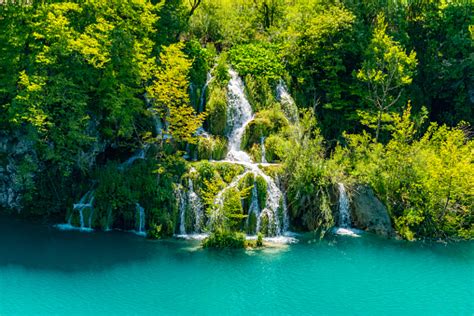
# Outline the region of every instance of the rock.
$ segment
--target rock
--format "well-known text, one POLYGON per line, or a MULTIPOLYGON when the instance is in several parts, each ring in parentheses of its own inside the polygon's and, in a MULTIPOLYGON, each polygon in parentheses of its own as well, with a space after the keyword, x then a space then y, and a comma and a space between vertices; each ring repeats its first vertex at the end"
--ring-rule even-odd
POLYGON ((22 209, 22 194, 28 187, 28 182, 35 176, 32 171, 21 172, 21 165, 36 164, 33 143, 26 134, 19 132, 10 133, 7 131, 0 131, 0 208, 13 209, 19 211, 22 209))
POLYGON ((367 186, 358 186, 355 191, 352 197, 352 208, 353 225, 357 228, 373 232, 379 235, 390 237, 395 235, 387 209, 379 199, 375 195, 372 189, 367 186))

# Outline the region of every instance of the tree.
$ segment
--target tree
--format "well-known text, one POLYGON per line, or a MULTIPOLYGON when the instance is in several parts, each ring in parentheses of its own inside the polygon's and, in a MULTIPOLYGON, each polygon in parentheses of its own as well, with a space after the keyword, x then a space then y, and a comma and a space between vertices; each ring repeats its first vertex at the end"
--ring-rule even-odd
MULTIPOLYGON (((357 73, 357 78, 367 86, 367 91, 366 98, 376 112, 376 141, 378 141, 382 122, 384 114, 390 110, 399 100, 402 95, 403 87, 411 84, 413 75, 417 64, 416 53, 412 50, 408 55, 401 45, 386 33, 387 26, 383 16, 379 16, 376 25, 371 42, 366 51, 366 58, 361 69, 357 73)), ((367 113, 363 113, 364 117, 371 119, 367 113)))
POLYGON ((147 90, 149 95, 154 101, 152 110, 164 120, 167 131, 172 138, 178 142, 182 142, 195 143, 194 133, 202 124, 205 114, 196 114, 190 103, 188 91, 189 83, 188 77, 190 68, 192 63, 185 55, 182 50, 184 45, 180 43, 178 44, 173 44, 163 49, 160 55, 160 66, 154 75, 155 79, 151 85, 147 90))
POLYGON ((263 21, 263 26, 265 30, 269 28, 274 25, 275 20, 283 4, 281 0, 253 0, 255 6, 263 21))

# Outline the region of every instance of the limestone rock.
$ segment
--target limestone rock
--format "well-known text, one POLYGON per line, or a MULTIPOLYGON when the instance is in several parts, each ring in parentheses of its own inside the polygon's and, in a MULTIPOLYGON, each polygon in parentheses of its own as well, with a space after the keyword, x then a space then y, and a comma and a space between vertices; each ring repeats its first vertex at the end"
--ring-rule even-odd
POLYGON ((373 232, 379 235, 390 237, 395 235, 387 209, 379 199, 375 195, 372 189, 367 186, 358 186, 352 196, 352 208, 353 225, 357 228, 373 232))

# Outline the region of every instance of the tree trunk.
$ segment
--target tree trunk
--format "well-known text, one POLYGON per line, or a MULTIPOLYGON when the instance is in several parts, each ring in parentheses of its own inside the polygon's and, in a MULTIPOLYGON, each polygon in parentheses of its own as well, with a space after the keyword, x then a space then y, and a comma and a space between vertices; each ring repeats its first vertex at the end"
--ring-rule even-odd
POLYGON ((380 132, 382 116, 382 112, 380 109, 378 113, 377 123, 376 136, 375 141, 378 142, 378 140, 380 132))

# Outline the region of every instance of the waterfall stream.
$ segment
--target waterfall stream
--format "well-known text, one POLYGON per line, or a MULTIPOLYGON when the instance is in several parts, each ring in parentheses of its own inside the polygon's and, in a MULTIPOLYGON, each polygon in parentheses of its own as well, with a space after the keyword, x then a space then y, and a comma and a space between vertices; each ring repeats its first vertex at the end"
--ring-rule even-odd
POLYGON ((81 197, 78 203, 73 204, 73 209, 69 216, 66 224, 60 224, 54 225, 58 228, 62 230, 79 230, 88 232, 93 231, 92 226, 93 221, 94 209, 93 204, 95 199, 93 189, 81 197), (79 217, 79 227, 73 225, 72 223, 75 212, 77 212, 79 217))
POLYGON ((245 88, 242 80, 235 71, 231 69, 229 72, 231 78, 228 85, 228 91, 227 95, 228 105, 227 112, 228 144, 229 150, 227 156, 228 160, 233 161, 251 163, 252 161, 250 157, 246 152, 241 150, 241 144, 246 125, 253 119, 252 108, 245 95, 244 90, 245 88))
POLYGON ((135 218, 136 226, 136 233, 139 235, 145 236, 146 234, 145 226, 146 222, 145 211, 143 207, 138 203, 136 203, 136 220, 135 218))
MULTIPOLYGON (((246 174, 251 173, 255 176, 259 176, 263 178, 267 184, 267 193, 266 206, 262 210, 258 209, 257 226, 257 232, 260 232, 262 219, 265 218, 268 220, 268 228, 264 233, 271 236, 279 236, 285 233, 288 227, 282 224, 280 217, 287 218, 287 214, 286 203, 283 202, 283 194, 272 178, 267 175, 259 168, 258 164, 253 163, 249 155, 241 149, 242 138, 246 127, 253 118, 253 114, 251 106, 245 95, 245 87, 243 81, 234 70, 230 69, 229 72, 231 78, 228 85, 228 95, 227 93, 228 104, 227 115, 228 143, 229 150, 225 161, 239 164, 245 167, 246 171, 242 174, 238 176, 226 187, 222 191, 218 193, 215 199, 216 208, 211 217, 211 222, 218 220, 220 216, 223 216, 221 211, 223 204, 224 193, 228 190, 237 186, 239 182, 246 174)), ((251 208, 248 213, 256 211, 256 206, 251 204, 251 208)))
POLYGON ((277 85, 276 90, 276 96, 277 100, 281 103, 283 112, 284 112, 288 119, 293 123, 299 122, 298 121, 298 109, 295 103, 295 102, 288 91, 288 89, 286 85, 283 80, 280 80, 277 85))
POLYGON ((339 195, 338 204, 338 226, 334 232, 339 235, 345 235, 355 237, 359 237, 359 231, 351 228, 352 222, 351 218, 349 200, 345 187, 343 183, 338 183, 338 189, 339 195))
POLYGON ((212 77, 211 72, 208 72, 207 75, 207 79, 202 89, 200 99, 198 112, 201 113, 204 111, 204 107, 206 98, 206 92, 209 85, 212 80, 212 77))
POLYGON ((265 141, 265 137, 262 136, 261 139, 261 163, 267 163, 266 156, 265 141))

